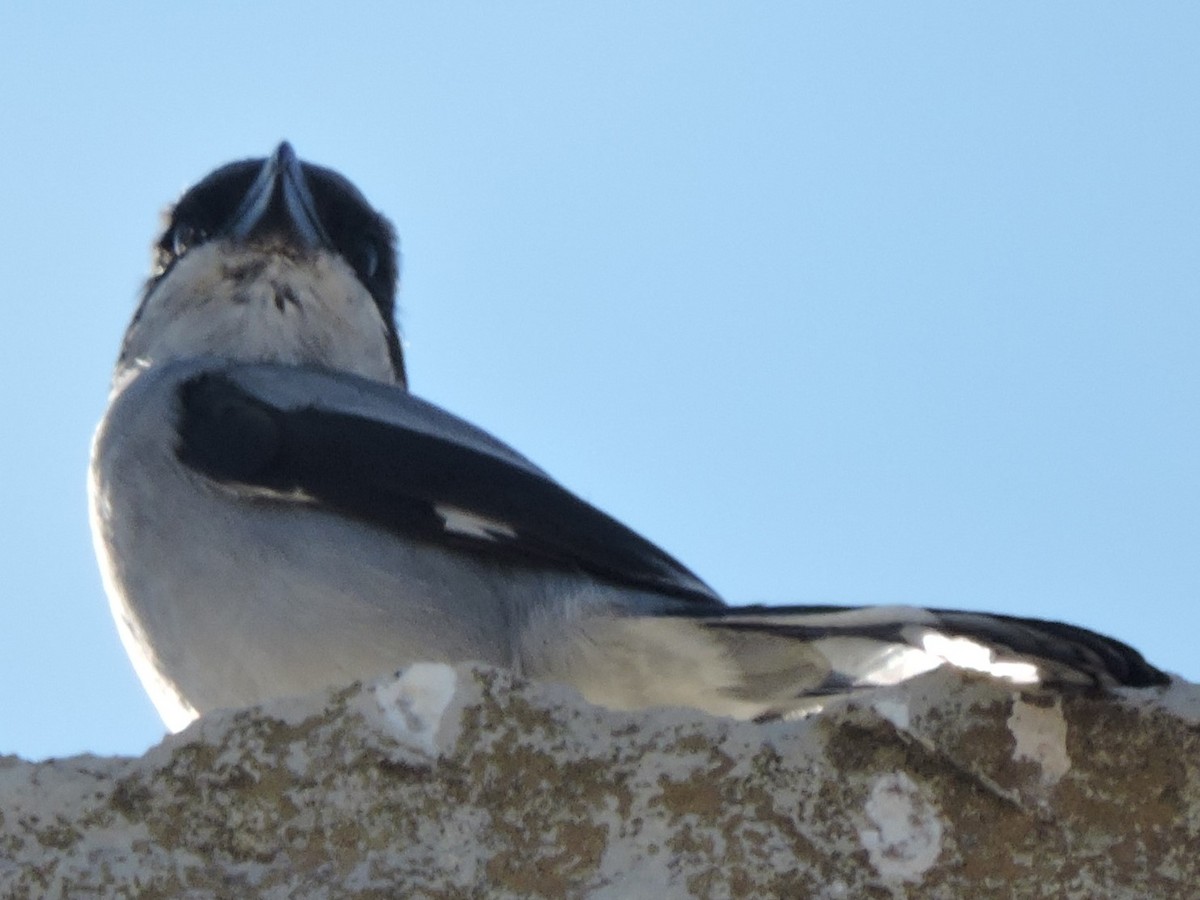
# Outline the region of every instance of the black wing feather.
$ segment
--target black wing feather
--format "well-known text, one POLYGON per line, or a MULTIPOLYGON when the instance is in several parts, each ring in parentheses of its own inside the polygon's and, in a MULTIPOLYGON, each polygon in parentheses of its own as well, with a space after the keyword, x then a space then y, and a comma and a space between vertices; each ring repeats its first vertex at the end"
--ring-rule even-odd
POLYGON ((274 404, 241 385, 235 377, 218 371, 198 375, 181 384, 178 455, 182 462, 216 482, 306 498, 336 512, 413 539, 453 544, 469 551, 586 572, 604 580, 713 605, 721 601, 696 576, 662 550, 538 472, 446 437, 363 415, 330 410, 314 404, 290 408, 274 404), (484 539, 449 530, 434 506, 446 506, 505 525, 516 537, 502 531, 484 539))

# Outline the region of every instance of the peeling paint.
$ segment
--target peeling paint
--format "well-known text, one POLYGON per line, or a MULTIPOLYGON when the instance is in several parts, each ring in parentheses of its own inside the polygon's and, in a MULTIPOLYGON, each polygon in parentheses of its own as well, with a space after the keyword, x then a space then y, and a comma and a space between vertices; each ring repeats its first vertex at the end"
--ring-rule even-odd
POLYGON ((893 724, 899 731, 908 731, 910 723, 910 713, 908 704, 897 698, 880 698, 872 703, 872 708, 881 716, 893 724))
POLYGON ((933 804, 923 797, 920 787, 905 772, 893 772, 874 779, 864 811, 872 825, 858 828, 859 840, 868 853, 871 864, 879 875, 886 879, 920 882, 929 868, 936 862, 942 847, 943 824, 933 804))
POLYGON ((1047 784, 1055 784, 1071 769, 1071 762, 1067 749, 1067 724, 1059 698, 1051 706, 1037 706, 1018 698, 1014 701, 1011 714, 1006 723, 1016 742, 1012 759, 1031 761, 1040 767, 1042 781, 1047 784))
POLYGON ((395 680, 377 683, 373 691, 381 723, 394 738, 404 745, 420 750, 435 757, 439 749, 438 734, 443 718, 453 699, 457 686, 458 677, 453 667, 437 663, 417 663, 404 670, 395 680))

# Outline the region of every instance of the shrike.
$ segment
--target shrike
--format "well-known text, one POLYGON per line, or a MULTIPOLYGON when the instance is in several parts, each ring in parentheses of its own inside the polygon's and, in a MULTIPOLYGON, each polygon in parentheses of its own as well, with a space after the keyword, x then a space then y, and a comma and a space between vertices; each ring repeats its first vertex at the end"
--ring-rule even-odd
POLYGON ((1123 643, 1065 624, 997 615, 904 607, 729 607, 693 573, 654 545, 563 488, 535 465, 489 434, 409 393, 393 310, 399 262, 393 229, 350 182, 332 170, 301 162, 285 142, 270 157, 227 164, 187 191, 174 207, 155 249, 155 265, 120 351, 109 405, 94 441, 90 481, 92 527, 103 580, 124 645, 163 719, 173 731, 213 708, 237 707, 377 676, 418 660, 483 660, 538 679, 570 683, 592 701, 620 709, 675 704, 747 719, 800 714, 831 695, 891 684, 948 663, 1016 681, 1092 687, 1159 685, 1168 678, 1123 643))

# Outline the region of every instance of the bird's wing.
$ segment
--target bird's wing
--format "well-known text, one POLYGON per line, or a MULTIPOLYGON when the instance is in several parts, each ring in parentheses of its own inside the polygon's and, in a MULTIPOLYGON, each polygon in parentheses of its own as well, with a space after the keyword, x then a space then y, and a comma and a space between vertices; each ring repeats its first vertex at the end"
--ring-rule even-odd
POLYGON ((483 431, 398 388, 344 374, 266 364, 228 365, 189 377, 180 383, 177 455, 185 465, 233 491, 278 502, 312 504, 408 538, 502 558, 514 564, 575 570, 615 583, 718 607, 722 601, 701 580, 658 547, 567 491, 522 456, 483 431))

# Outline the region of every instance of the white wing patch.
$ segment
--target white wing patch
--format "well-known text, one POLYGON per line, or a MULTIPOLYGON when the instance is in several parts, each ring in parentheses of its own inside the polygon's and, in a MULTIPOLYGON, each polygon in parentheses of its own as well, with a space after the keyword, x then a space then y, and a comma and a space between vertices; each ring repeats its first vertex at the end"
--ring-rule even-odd
POLYGON ((518 536, 513 528, 504 522, 491 519, 445 504, 434 505, 434 510, 442 519, 446 531, 480 539, 494 541, 500 537, 514 539, 518 536))
POLYGON ((982 672, 1020 684, 1032 684, 1040 681, 1038 667, 1032 663, 998 660, 994 651, 988 647, 964 637, 952 637, 934 632, 923 635, 922 644, 925 651, 963 669, 982 672))
POLYGON ((922 628, 906 635, 912 642, 911 646, 895 643, 882 644, 875 639, 845 636, 826 638, 816 641, 815 646, 834 670, 850 677, 857 686, 878 686, 895 685, 947 664, 966 670, 981 672, 1019 684, 1035 684, 1040 680, 1038 667, 1033 663, 999 658, 992 648, 965 637, 948 635, 929 629, 922 628))

